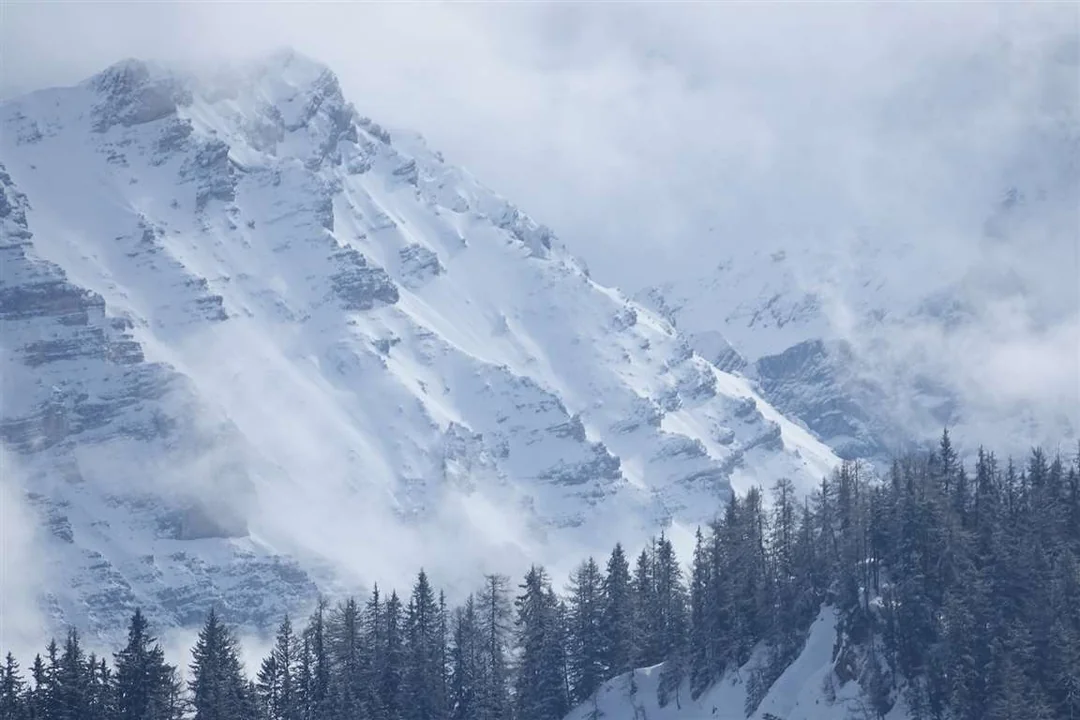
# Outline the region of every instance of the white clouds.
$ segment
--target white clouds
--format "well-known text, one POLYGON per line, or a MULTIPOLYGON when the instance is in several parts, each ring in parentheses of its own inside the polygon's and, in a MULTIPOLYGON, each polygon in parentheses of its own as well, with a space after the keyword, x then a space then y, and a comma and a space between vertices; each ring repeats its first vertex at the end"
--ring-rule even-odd
MULTIPOLYGON (((555 4, 29 3, 6 5, 0 27, 4 44, 0 93, 47 83, 73 82, 125 54, 204 64, 289 44, 330 64, 361 111, 384 123, 422 130, 436 147, 559 232, 602 281, 630 288, 705 266, 732 244, 809 244, 833 252, 837 266, 851 266, 852 238, 910 246, 911 267, 925 269, 914 289, 939 289, 963 277, 976 257, 990 276, 1014 271, 1025 289, 1024 318, 1004 325, 981 313, 979 358, 1051 341, 1055 378, 1066 378, 1077 360, 1069 345, 1078 312, 1075 189, 1076 122, 1078 14, 1075 5, 986 3, 757 5, 737 3, 635 4, 555 4), (1002 248, 988 249, 981 234, 989 210, 1011 183, 1052 194, 1002 248)), ((997 392, 969 375, 957 381, 975 398, 997 392)), ((937 337, 943 352, 975 341, 937 337)))
POLYGON ((31 515, 32 510, 25 502, 21 472, 11 454, 0 446, 0 652, 14 651, 21 657, 40 648, 44 625, 39 602, 46 564, 38 534, 38 524, 31 515))

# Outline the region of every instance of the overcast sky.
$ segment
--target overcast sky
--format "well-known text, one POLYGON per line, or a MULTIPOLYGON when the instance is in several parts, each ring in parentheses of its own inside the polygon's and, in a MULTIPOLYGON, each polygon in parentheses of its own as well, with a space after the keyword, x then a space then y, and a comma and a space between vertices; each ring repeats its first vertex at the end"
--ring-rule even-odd
POLYGON ((0 2, 0 95, 82 79, 126 55, 199 65, 291 46, 332 66, 357 109, 383 124, 420 130, 431 145, 555 230, 601 281, 630 290, 706 267, 734 243, 835 243, 838 259, 854 232, 908 243, 921 259, 911 266, 940 269, 942 284, 978 261, 989 275, 1016 273, 1028 294, 1004 319, 995 313, 950 351, 935 327, 918 342, 941 343, 946 362, 998 353, 970 392, 983 395, 1009 369, 1039 360, 1050 380, 1037 391, 1059 399, 1065 382, 1066 413, 1080 391, 1076 187, 1078 150, 1080 17, 1076 3, 572 3, 386 4, 259 2, 36 2, 0 2), (987 252, 981 230, 994 204, 1012 183, 1049 196, 1012 245, 987 252))
POLYGON ((632 285, 650 280, 641 268, 656 265, 609 262, 608 255, 634 250, 655 259, 679 255, 710 226, 723 231, 714 238, 837 228, 839 217, 895 215, 890 198, 948 206, 954 217, 985 210, 986 195, 1001 189, 971 182, 970 176, 1000 162, 1023 123, 1029 123, 1038 57, 1078 31, 1075 4, 946 3, 898 4, 583 3, 373 4, 262 2, 0 2, 3 46, 0 94, 79 80, 123 56, 210 63, 288 45, 331 64, 357 108, 384 124, 404 126, 423 132, 434 146, 557 231, 609 282, 632 285))

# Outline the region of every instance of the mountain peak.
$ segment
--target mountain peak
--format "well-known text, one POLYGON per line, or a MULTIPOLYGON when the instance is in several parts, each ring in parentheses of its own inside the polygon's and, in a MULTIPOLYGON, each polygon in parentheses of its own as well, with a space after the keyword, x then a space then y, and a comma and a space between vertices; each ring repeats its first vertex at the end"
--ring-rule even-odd
POLYGON ((0 104, 0 152, 12 182, 3 197, 26 196, 25 243, 2 249, 0 313, 6 313, 0 433, 41 477, 34 501, 57 539, 47 550, 79 584, 57 590, 62 614, 97 613, 107 625, 139 604, 166 625, 180 624, 217 602, 240 623, 261 624, 319 584, 400 580, 399 568, 430 564, 451 568, 447 583, 472 583, 472 569, 504 571, 519 560, 558 562, 568 551, 597 552, 614 536, 634 545, 665 522, 686 529, 709 519, 736 486, 766 485, 782 474, 813 487, 836 457, 769 406, 744 379, 718 371, 656 314, 591 281, 546 228, 403 132, 398 142, 350 107, 330 69, 289 49, 206 78, 167 72, 143 61, 122 61, 96 76, 94 84, 0 104), (264 583, 275 602, 252 605, 250 577, 264 583), (388 544, 401 551, 390 561, 354 551, 388 544), (97 592, 123 582, 120 600, 97 592), (279 551, 312 575, 277 560, 279 551), (462 541, 446 548, 447 532, 462 541))

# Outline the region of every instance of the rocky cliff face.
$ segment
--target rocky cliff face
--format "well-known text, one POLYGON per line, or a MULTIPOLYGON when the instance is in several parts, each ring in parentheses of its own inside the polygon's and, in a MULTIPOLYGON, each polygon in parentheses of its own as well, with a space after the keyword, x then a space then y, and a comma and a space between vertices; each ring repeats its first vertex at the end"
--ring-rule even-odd
POLYGON ((0 302, 4 394, 0 432, 23 468, 19 482, 51 537, 43 551, 52 571, 45 592, 54 617, 105 631, 138 604, 166 625, 192 623, 214 602, 232 619, 257 627, 324 591, 351 590, 373 579, 399 583, 421 563, 440 568, 442 583, 469 585, 483 568, 517 572, 527 559, 557 563, 671 526, 675 535, 712 516, 735 485, 768 484, 782 474, 810 487, 837 461, 830 450, 767 403, 744 378, 719 368, 659 314, 592 280, 552 232, 432 152, 416 134, 384 129, 348 104, 330 70, 288 51, 208 78, 191 78, 136 61, 121 62, 78 86, 42 91, 0 105, 4 240, 0 302))

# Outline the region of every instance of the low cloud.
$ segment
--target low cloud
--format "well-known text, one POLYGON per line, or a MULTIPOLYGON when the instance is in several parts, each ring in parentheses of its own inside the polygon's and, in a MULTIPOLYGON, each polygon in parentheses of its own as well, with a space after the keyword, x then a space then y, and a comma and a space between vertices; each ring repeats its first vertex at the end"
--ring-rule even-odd
POLYGON ((6 448, 0 446, 0 653, 12 652, 22 659, 42 650, 48 632, 46 619, 42 611, 43 594, 46 587, 47 559, 39 533, 40 524, 32 507, 26 502, 24 477, 16 459, 6 448))

